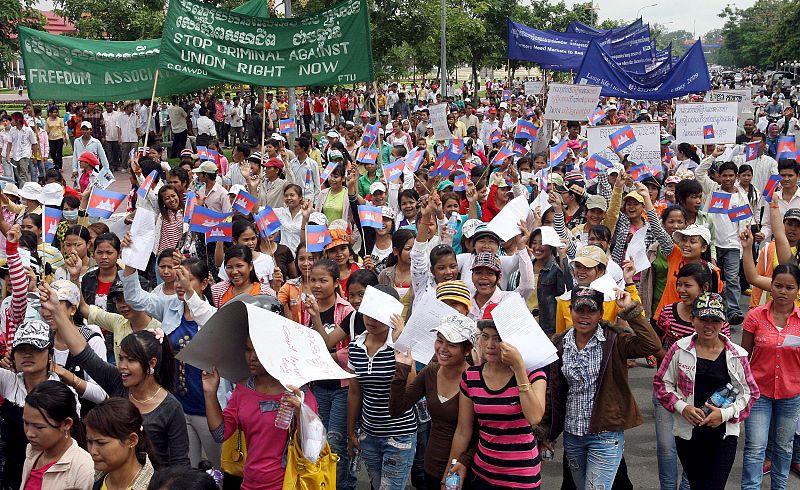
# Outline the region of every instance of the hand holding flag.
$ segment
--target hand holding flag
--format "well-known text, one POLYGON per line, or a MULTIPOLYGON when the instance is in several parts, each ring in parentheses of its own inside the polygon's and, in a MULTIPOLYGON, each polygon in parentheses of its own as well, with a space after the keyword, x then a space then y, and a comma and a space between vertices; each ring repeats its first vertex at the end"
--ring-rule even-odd
POLYGON ((716 214, 727 214, 729 209, 732 196, 732 194, 720 191, 716 191, 712 193, 711 198, 709 202, 708 212, 716 214))
POLYGON ((144 199, 146 198, 148 193, 152 190, 156 183, 158 173, 157 170, 153 170, 144 180, 137 190, 137 194, 139 198, 144 199))
POLYGON ((263 238, 267 238, 276 232, 280 228, 281 224, 279 219, 274 210, 270 206, 265 206, 261 211, 254 216, 254 220, 260 234, 263 238))
POLYGON ((781 175, 772 175, 768 180, 768 181, 763 192, 763 196, 767 202, 772 202, 774 194, 779 187, 781 182, 781 175))
POLYGON ((513 151, 506 147, 501 147, 497 152, 491 162, 491 166, 498 166, 502 165, 504 161, 508 158, 513 157, 514 153, 513 151))
POLYGON ((234 210, 246 215, 252 213, 258 203, 258 199, 254 196, 243 190, 240 190, 236 196, 234 200, 233 206, 232 206, 234 210))
POLYGON ((358 214, 362 227, 369 227, 377 229, 383 229, 383 219, 380 206, 366 205, 358 205, 358 214))

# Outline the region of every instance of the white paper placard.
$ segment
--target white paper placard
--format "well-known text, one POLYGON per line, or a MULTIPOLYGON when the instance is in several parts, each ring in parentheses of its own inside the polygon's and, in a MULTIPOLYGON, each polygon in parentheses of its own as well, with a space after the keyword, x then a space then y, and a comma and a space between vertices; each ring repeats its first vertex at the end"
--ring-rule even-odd
POLYGON ((504 242, 522 233, 519 227, 519 221, 526 221, 529 213, 531 212, 529 205, 525 196, 518 196, 506 204, 503 208, 488 224, 487 228, 496 233, 504 242))
POLYGON ((537 95, 541 93, 544 86, 544 82, 540 81, 524 81, 524 87, 525 95, 528 96, 533 95, 537 95))
POLYGON ((414 307, 410 317, 399 337, 394 343, 394 349, 399 352, 411 351, 413 359, 424 364, 428 364, 435 354, 434 344, 437 334, 430 330, 438 325, 445 316, 457 313, 455 309, 439 300, 432 294, 425 294, 414 307))
POLYGON ((140 207, 136 211, 133 221, 130 228, 130 234, 132 238, 132 242, 129 247, 123 248, 121 257, 124 264, 141 271, 146 270, 155 242, 155 226, 156 216, 154 212, 147 208, 140 207))
POLYGON ((745 115, 748 117, 753 117, 754 109, 752 101, 753 99, 749 89, 729 89, 725 90, 716 90, 707 92, 704 101, 707 102, 737 102, 738 106, 738 111, 740 115, 745 115))
POLYGON ((91 178, 92 180, 91 184, 104 190, 110 186, 116 180, 110 168, 106 167, 102 167, 100 171, 92 174, 91 178))
POLYGON ((602 87, 591 85, 579 85, 571 84, 551 83, 548 88, 547 101, 544 115, 545 119, 554 120, 587 121, 589 116, 594 112, 597 107, 602 87))
POLYGON ((712 144, 735 143, 736 139, 738 112, 738 106, 736 102, 705 102, 701 103, 677 104, 675 115, 676 129, 676 141, 699 145, 712 144), (705 126, 711 126, 713 130, 713 138, 703 133, 705 126))
MULTIPOLYGON (((660 170, 661 166, 660 131, 659 123, 630 124, 634 132, 636 142, 624 149, 623 153, 628 153, 630 162, 644 163, 651 168, 660 170)), ((614 163, 620 160, 610 147, 609 135, 624 126, 622 125, 587 126, 588 150, 589 155, 596 153, 614 163)))
POLYGON ((558 359, 556 348, 530 313, 525 302, 520 295, 515 293, 507 295, 491 313, 499 334, 503 342, 507 342, 518 349, 524 361, 528 371, 533 371, 548 365, 558 359))
POLYGON ((448 104, 442 102, 442 104, 429 105, 430 118, 430 122, 434 130, 434 135, 437 141, 448 140, 452 139, 454 137, 450 131, 447 121, 448 111, 447 113, 448 104))
POLYGON ((372 286, 367 286, 365 293, 358 311, 362 314, 370 317, 388 326, 392 326, 391 318, 393 314, 402 315, 403 307, 402 303, 388 294, 372 286))
POLYGON ((651 264, 647 255, 646 239, 647 227, 643 227, 638 230, 633 235, 626 250, 625 259, 633 260, 636 272, 638 273, 649 268, 651 264))

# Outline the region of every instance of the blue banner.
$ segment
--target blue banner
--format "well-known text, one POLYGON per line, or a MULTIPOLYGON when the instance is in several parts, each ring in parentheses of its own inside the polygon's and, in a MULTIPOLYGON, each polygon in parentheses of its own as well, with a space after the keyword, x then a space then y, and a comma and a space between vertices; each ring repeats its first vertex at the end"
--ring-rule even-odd
POLYGON ((567 33, 573 33, 597 35, 602 36, 612 32, 612 39, 619 39, 623 38, 632 31, 640 27, 643 22, 641 17, 630 24, 620 28, 609 30, 603 29, 599 29, 577 21, 571 21, 566 30, 567 33))
POLYGON ((698 40, 674 66, 661 76, 643 83, 619 66, 605 50, 596 42, 591 42, 575 78, 575 83, 597 85, 602 86, 601 95, 644 100, 665 100, 693 93, 708 91, 711 87, 707 64, 703 52, 702 44, 698 40))

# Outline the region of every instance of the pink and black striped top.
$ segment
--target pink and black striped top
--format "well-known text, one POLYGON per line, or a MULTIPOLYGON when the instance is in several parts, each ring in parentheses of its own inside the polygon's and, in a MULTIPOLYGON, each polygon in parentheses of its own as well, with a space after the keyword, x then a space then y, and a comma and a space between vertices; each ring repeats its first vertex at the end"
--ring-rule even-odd
MULTIPOLYGON (((461 390, 464 395, 471 399, 474 405, 475 418, 478 423, 479 432, 478 447, 473 461, 472 468, 476 475, 492 485, 509 488, 538 488, 541 483, 541 463, 535 437, 521 407, 518 388, 514 377, 500 390, 492 390, 487 387, 482 375, 482 366, 469 367, 462 377, 461 390)), ((540 379, 546 379, 545 373, 539 370, 527 374, 531 383, 540 379)))

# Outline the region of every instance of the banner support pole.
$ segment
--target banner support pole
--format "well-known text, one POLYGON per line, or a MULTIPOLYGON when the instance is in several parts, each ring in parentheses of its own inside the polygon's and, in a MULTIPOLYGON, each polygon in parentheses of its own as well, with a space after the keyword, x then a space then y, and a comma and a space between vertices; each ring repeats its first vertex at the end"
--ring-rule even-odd
MULTIPOLYGON (((288 113, 287 118, 291 118, 295 120, 295 131, 293 132, 287 133, 287 147, 293 147, 296 133, 300 125, 300 121, 297 120, 297 108, 296 91, 295 87, 288 87, 288 113)), ((291 0, 284 0, 285 12, 285 16, 287 19, 292 17, 292 4, 291 0)), ((279 127, 278 132, 280 133, 279 127)))
POLYGON ((150 104, 148 112, 148 117, 144 139, 143 147, 147 147, 150 127, 152 121, 153 113, 153 106, 155 102, 154 100, 157 88, 159 76, 159 69, 156 69, 154 77, 154 83, 150 101, 150 104))
POLYGON ((262 168, 264 161, 264 145, 265 141, 266 121, 267 112, 266 109, 266 105, 267 101, 264 97, 262 104, 262 114, 261 137, 261 144, 260 146, 261 162, 262 168))

